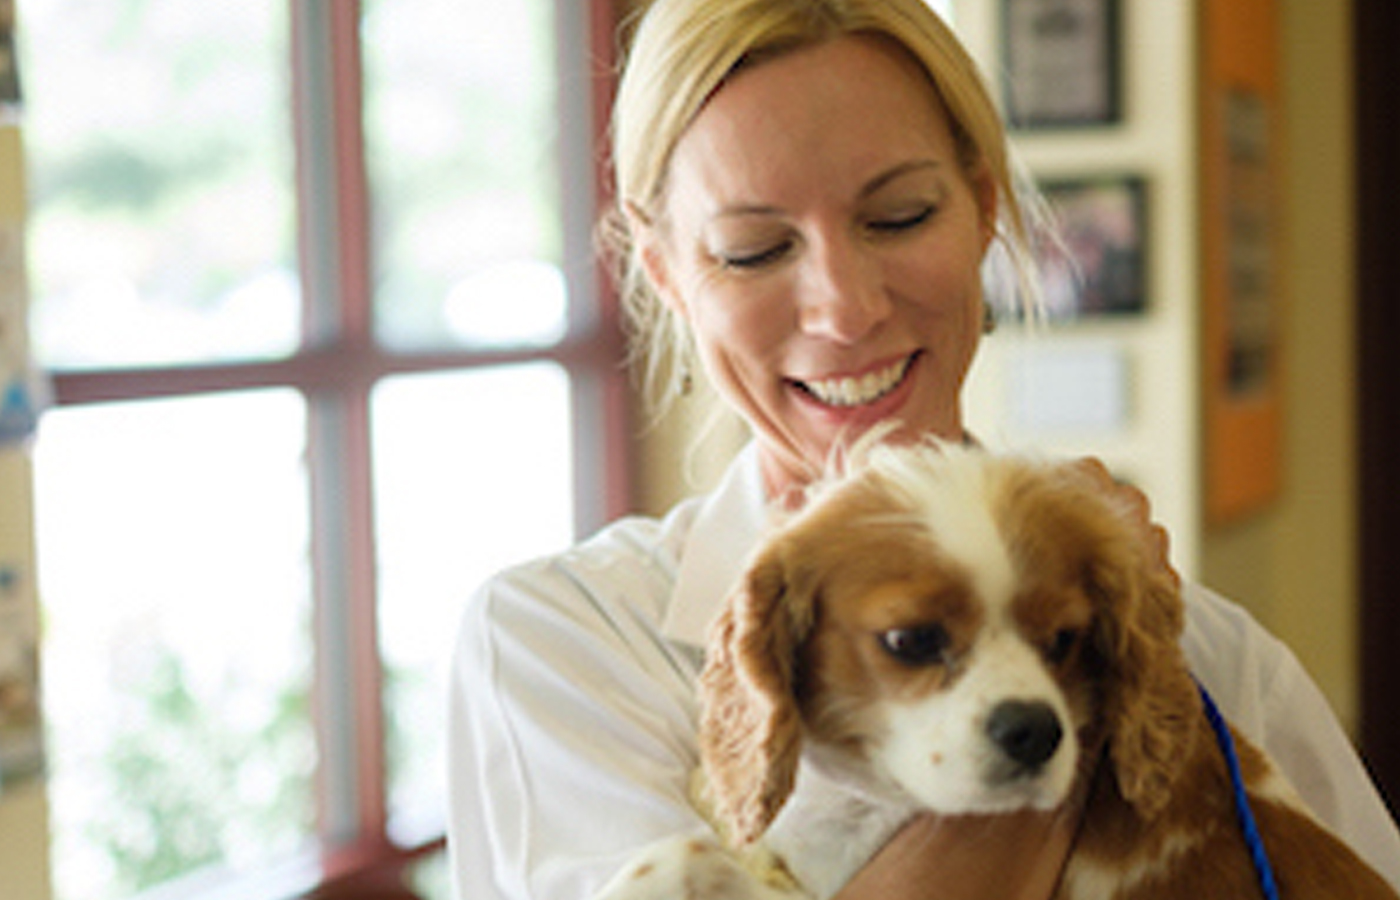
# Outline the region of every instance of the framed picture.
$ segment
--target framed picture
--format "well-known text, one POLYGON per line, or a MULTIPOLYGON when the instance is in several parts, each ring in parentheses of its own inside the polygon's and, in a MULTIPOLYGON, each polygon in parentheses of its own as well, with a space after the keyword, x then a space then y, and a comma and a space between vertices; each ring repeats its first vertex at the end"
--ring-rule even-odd
POLYGON ((0 104, 12 106, 20 104, 21 98, 15 32, 15 19, 14 0, 0 0, 0 104))
POLYGON ((1008 119, 1013 128, 1028 129, 1101 126, 1121 122, 1120 33, 1120 0, 1002 0, 1003 68, 1006 74, 1006 106, 1008 119))
POLYGON ((1047 182, 1040 186, 1056 220, 1060 243, 1040 248, 1045 306, 1049 319, 1068 320, 1090 317, 1141 314, 1147 306, 1146 189, 1144 180, 1132 175, 1047 182))

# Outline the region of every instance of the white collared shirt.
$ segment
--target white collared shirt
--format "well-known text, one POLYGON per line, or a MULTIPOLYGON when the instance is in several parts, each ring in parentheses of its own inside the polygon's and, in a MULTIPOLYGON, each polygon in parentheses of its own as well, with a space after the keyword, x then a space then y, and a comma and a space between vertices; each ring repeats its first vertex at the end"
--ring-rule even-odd
MULTIPOLYGON (((706 630, 765 529, 767 512, 756 453, 752 445, 739 456, 713 494, 682 503, 663 520, 636 518, 619 521, 570 551, 509 570, 482 587, 465 613, 453 664, 449 724, 449 844, 453 882, 462 900, 586 900, 639 849, 658 839, 708 828, 687 803, 688 779, 698 760, 695 688, 706 630)), ((1291 652, 1239 608, 1195 586, 1186 587, 1187 623, 1183 644, 1193 669, 1237 727, 1270 753, 1319 816, 1400 889, 1400 837, 1327 703, 1291 652)))

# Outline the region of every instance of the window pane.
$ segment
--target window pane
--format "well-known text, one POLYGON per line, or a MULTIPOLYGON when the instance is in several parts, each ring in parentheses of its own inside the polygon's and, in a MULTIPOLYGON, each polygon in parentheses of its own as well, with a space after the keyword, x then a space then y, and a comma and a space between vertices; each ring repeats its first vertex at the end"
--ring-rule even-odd
POLYGON ((478 584, 505 565, 567 546, 572 540, 572 479, 569 388, 565 372, 550 363, 463 373, 407 376, 386 380, 373 396, 376 525, 379 555, 381 649, 385 668, 391 808, 402 839, 420 838, 419 827, 441 826, 444 767, 442 752, 445 664, 464 602, 478 584))
POLYGON ((551 0, 419 0, 410 4, 372 0, 365 5, 366 125, 370 171, 376 203, 377 257, 376 319, 381 339, 393 347, 544 345, 562 338, 567 318, 565 282, 560 272, 562 239, 557 158, 557 120, 551 0))
POLYGON ((29 233, 37 351, 43 363, 60 368, 124 366, 274 357, 292 352, 298 339, 300 306, 295 272, 285 4, 192 3, 187 0, 49 0, 25 5, 19 34, 25 46, 25 127, 33 203, 29 233))
POLYGON ((210 865, 252 870, 302 847, 313 835, 315 747, 309 705, 311 650, 304 403, 296 392, 282 390, 56 410, 44 418, 36 448, 36 529, 45 620, 43 691, 49 738, 53 870, 62 900, 125 898, 133 891, 210 865))

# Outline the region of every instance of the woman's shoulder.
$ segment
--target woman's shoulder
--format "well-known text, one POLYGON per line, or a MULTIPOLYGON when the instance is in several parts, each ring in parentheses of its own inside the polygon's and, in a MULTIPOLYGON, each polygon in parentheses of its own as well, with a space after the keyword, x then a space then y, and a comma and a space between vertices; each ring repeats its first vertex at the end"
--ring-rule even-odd
POLYGON ((579 543, 564 550, 510 566, 491 577, 476 590, 466 615, 471 626, 484 631, 507 629, 535 630, 552 622, 566 621, 582 627, 621 627, 626 621, 652 628, 663 619, 696 505, 694 501, 683 502, 664 517, 630 516, 616 520, 579 543))
POLYGON ((1248 734, 1259 735, 1266 731, 1268 718, 1274 714, 1278 692, 1304 673, 1291 650, 1265 629, 1247 609, 1199 585, 1188 583, 1182 588, 1187 621, 1182 645, 1194 675, 1204 684, 1234 723, 1248 734))
POLYGON ((1246 609, 1198 586, 1188 586, 1184 592, 1188 623, 1182 644, 1195 674, 1213 695, 1233 725, 1264 749, 1317 816, 1396 884, 1400 884, 1400 836, 1328 700, 1290 649, 1260 625, 1246 609))
POLYGON ((1192 662, 1212 671, 1243 664, 1241 650, 1247 650, 1250 658, 1261 654, 1270 657, 1287 652, 1286 647, 1266 630, 1248 609, 1201 585, 1186 581, 1183 585, 1182 595, 1186 616, 1183 646, 1192 662))

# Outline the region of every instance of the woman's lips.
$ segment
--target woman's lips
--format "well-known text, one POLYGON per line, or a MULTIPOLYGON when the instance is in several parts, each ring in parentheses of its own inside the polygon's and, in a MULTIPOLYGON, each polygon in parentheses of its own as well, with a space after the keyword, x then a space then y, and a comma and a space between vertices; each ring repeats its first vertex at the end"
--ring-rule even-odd
POLYGON ((907 375, 918 354, 911 354, 889 365, 860 376, 804 381, 796 380, 792 382, 812 398, 826 406, 842 409, 864 406, 880 400, 898 388, 907 375))

